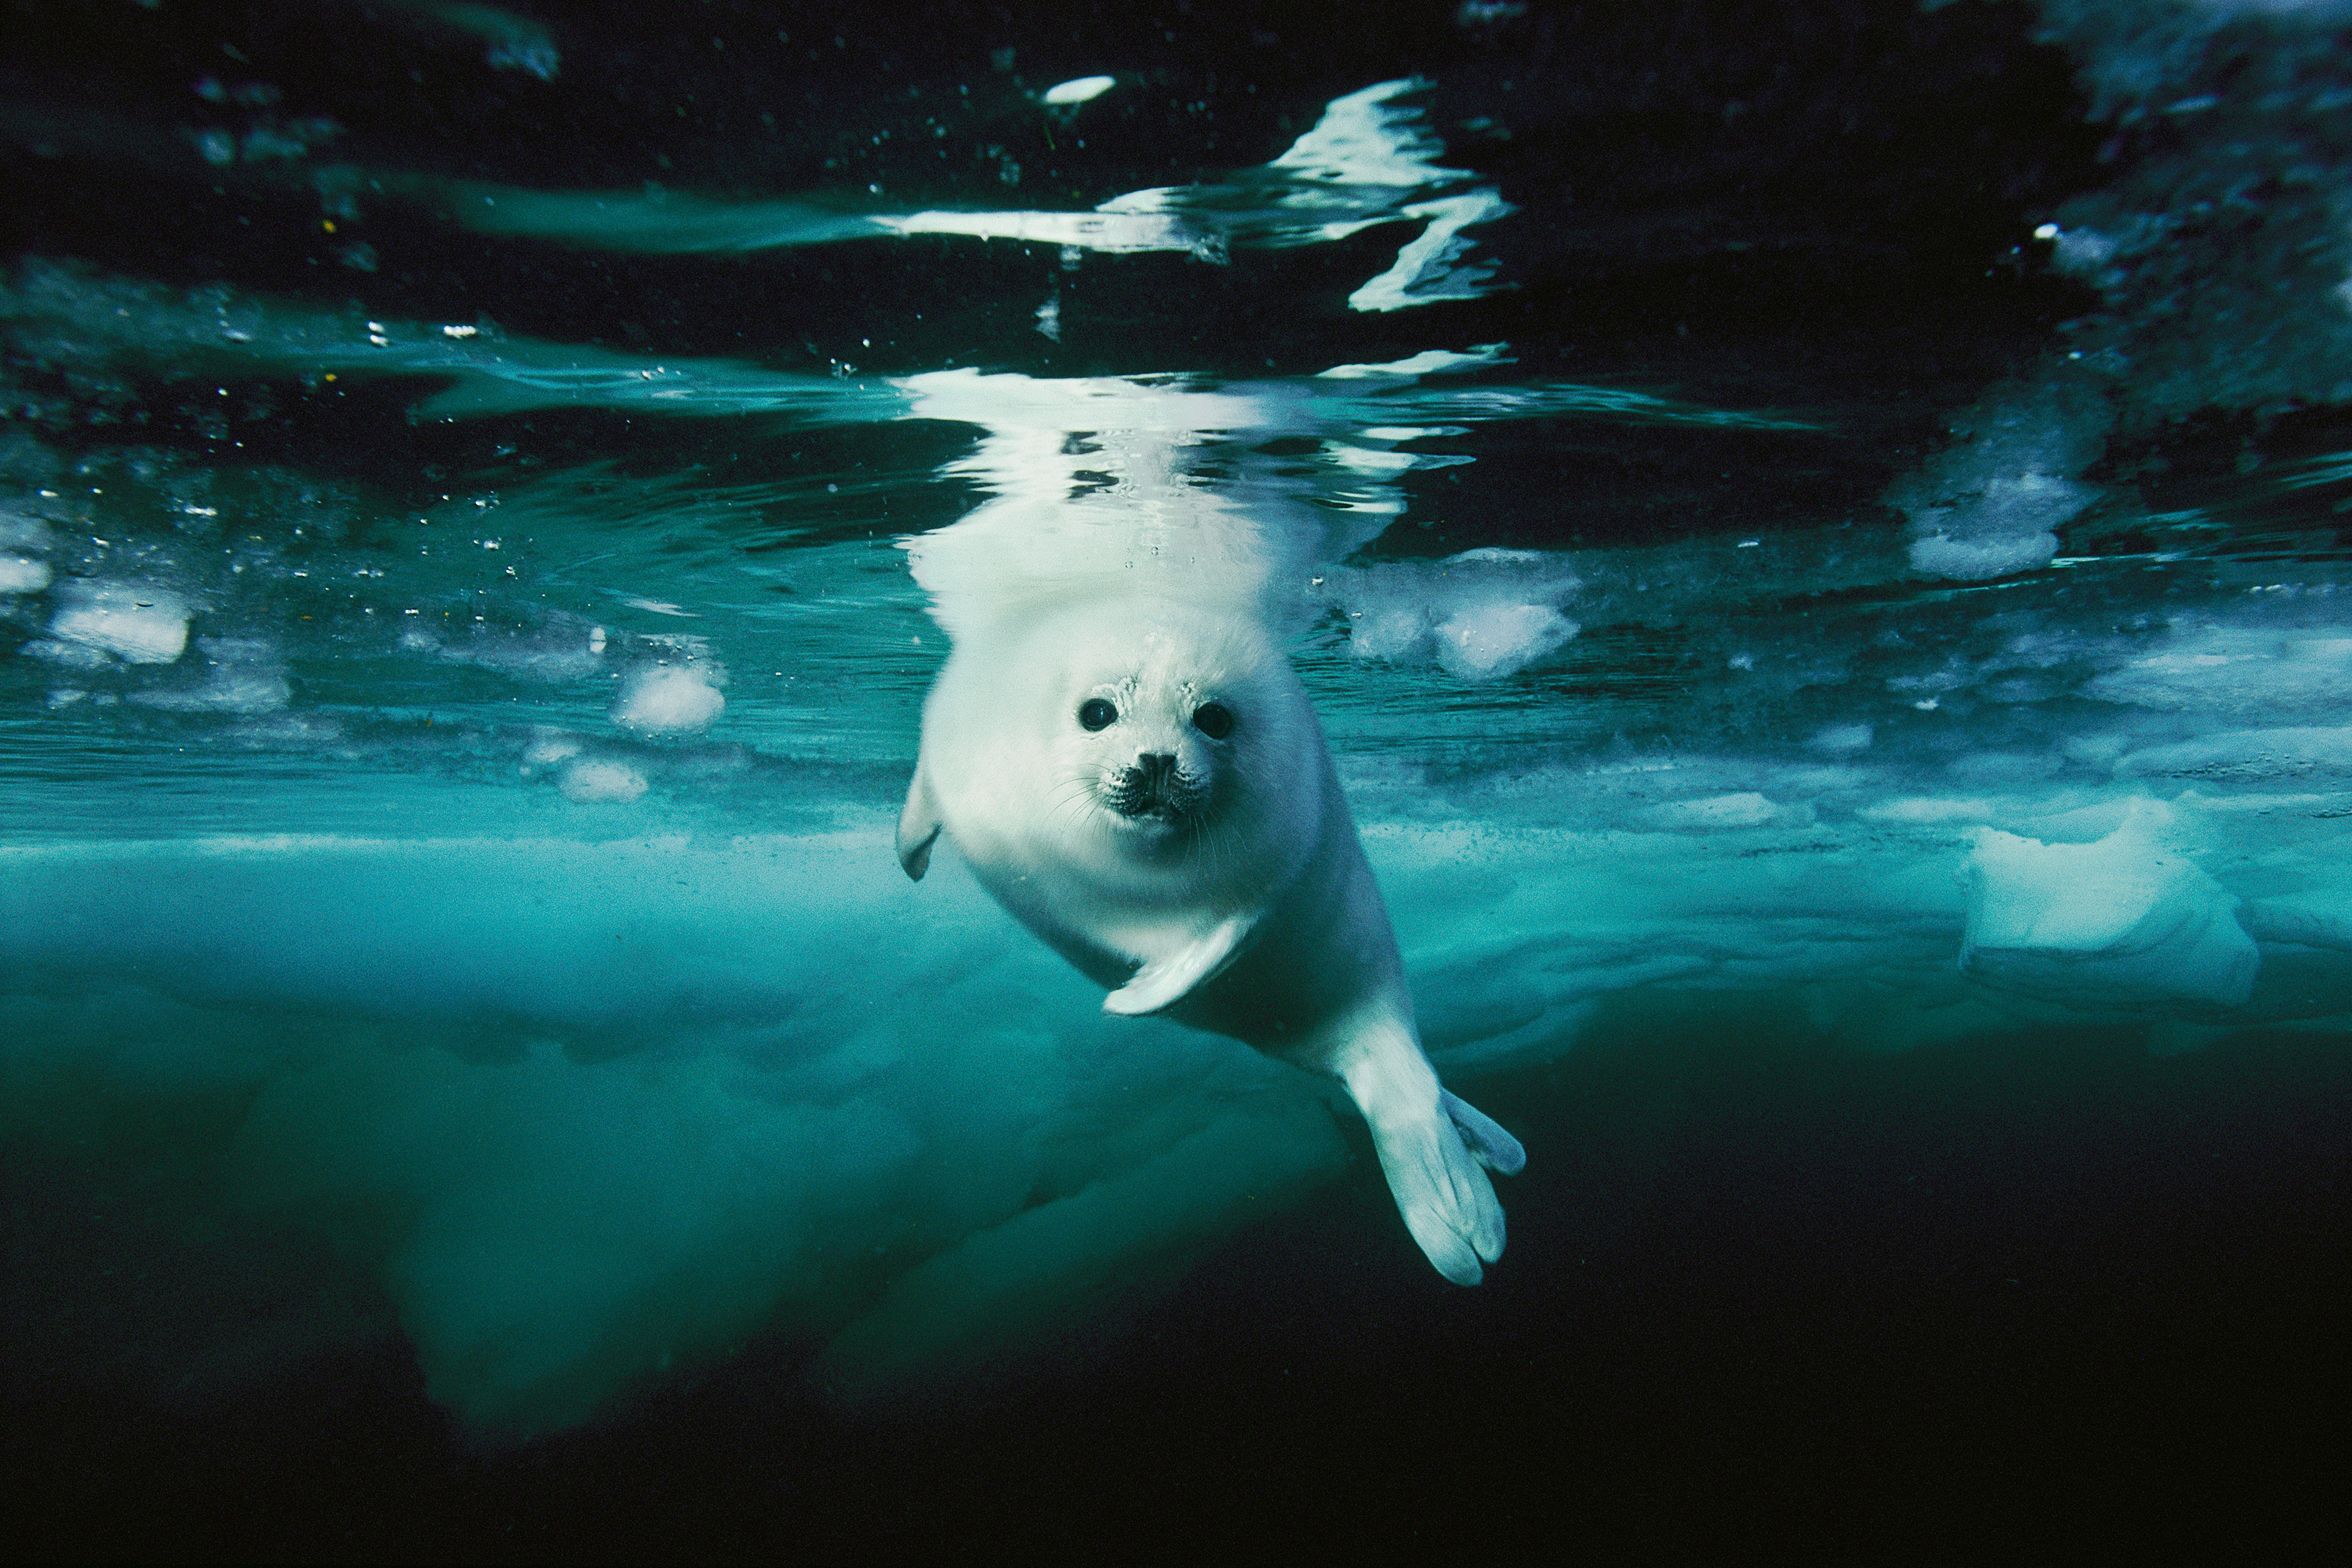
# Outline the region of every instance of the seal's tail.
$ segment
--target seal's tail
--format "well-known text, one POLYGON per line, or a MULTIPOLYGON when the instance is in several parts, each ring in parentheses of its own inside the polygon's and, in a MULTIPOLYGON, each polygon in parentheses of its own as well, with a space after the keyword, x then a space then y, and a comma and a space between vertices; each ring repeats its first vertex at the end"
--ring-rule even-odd
POLYGON ((1370 1127, 1378 1157, 1407 1228, 1438 1271, 1457 1284, 1475 1285, 1483 1278, 1482 1263, 1498 1260, 1506 1243, 1504 1212, 1486 1172, 1515 1173, 1524 1166, 1525 1152, 1517 1141, 1493 1121, 1441 1087, 1416 1048, 1409 1065, 1391 1058, 1380 1071, 1368 1061, 1341 1076, 1370 1127))

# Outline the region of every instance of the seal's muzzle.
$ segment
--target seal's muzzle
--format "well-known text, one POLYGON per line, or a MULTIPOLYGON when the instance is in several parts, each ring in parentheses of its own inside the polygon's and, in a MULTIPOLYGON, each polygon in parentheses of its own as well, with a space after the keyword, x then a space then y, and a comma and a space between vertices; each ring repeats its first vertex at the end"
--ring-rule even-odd
POLYGON ((1197 802, 1197 787, 1181 771, 1174 755, 1148 753, 1139 755, 1135 764, 1121 770, 1107 796, 1108 803, 1120 814, 1132 818, 1150 817, 1174 820, 1189 815, 1197 802))

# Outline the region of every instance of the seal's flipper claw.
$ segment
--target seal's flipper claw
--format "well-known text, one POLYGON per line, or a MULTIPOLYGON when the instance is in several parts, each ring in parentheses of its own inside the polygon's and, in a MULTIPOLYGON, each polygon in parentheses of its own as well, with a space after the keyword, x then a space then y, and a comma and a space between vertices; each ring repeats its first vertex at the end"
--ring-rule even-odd
POLYGON ((941 819, 929 789, 925 772, 919 761, 912 778, 897 831, 896 850, 900 864, 910 879, 919 881, 924 876, 933 845, 941 830, 941 819))
POLYGON ((1507 1175, 1516 1175, 1525 1166, 1525 1150, 1518 1141, 1497 1124, 1451 1092, 1440 1090, 1440 1105, 1463 1138, 1472 1156, 1487 1168, 1507 1175))
POLYGON ((1158 1011, 1176 1003, 1200 985, 1214 977, 1236 957, 1253 923, 1244 916, 1232 916, 1205 936, 1164 959, 1144 966, 1124 985, 1107 995, 1103 1010, 1117 1016, 1139 1016, 1158 1011))

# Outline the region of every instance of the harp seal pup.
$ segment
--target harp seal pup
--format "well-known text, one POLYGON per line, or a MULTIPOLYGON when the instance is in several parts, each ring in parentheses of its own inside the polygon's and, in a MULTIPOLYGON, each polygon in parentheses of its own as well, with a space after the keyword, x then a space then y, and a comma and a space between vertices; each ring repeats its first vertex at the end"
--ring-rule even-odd
POLYGON ((1366 1118, 1394 1198, 1413 1238, 1446 1279, 1473 1285, 1505 1249, 1505 1218, 1486 1171, 1517 1172, 1525 1163, 1521 1145, 1497 1124, 1444 1089, 1421 1048, 1397 943, 1305 693, 1284 653, 1249 616, 1170 599, 1118 597, 964 628, 926 702, 919 760, 898 829, 897 852, 907 874, 919 880, 943 831, 992 895, 1081 971, 1109 989, 1104 1010, 1120 1016, 1160 1014, 1338 1079, 1366 1118))

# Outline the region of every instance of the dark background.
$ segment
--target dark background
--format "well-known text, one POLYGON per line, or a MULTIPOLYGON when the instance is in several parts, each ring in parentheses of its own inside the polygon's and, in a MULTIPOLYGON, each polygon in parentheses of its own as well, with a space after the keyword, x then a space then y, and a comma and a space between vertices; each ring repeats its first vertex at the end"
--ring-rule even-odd
POLYGON ((1769 997, 1730 1010, 1699 998, 1616 1005, 1591 1039, 1554 1065, 1478 1083, 1480 1100, 1528 1138, 1528 1170, 1506 1185, 1512 1247, 1481 1288, 1465 1292, 1428 1271, 1405 1236, 1366 1145, 1345 1182, 1223 1248, 1165 1299, 921 1396, 843 1410, 797 1375, 814 1346, 774 1339, 581 1430, 510 1450, 475 1448, 431 1403, 403 1343, 317 1358, 236 1393, 98 1395, 63 1376, 15 1379, 7 1432, 12 1556, 309 1561, 1441 1560, 1475 1552, 1588 1560, 1750 1560, 1788 1554, 1893 1561, 2329 1561, 2343 1540, 2341 1416, 2352 1062, 2341 1041, 2252 1032, 2195 1056, 2151 1057, 2140 1029, 1989 1038, 1867 1059, 1796 1028, 1769 997))

